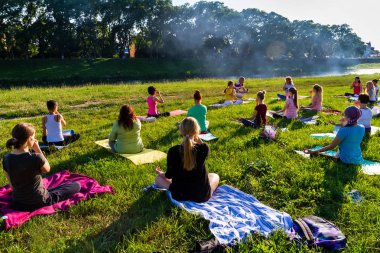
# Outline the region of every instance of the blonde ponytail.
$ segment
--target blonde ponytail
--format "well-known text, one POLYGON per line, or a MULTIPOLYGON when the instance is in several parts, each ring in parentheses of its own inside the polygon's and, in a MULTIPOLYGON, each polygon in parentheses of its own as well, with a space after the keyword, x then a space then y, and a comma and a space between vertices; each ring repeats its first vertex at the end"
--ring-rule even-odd
POLYGON ((194 147, 193 143, 189 136, 190 135, 186 135, 184 139, 183 145, 184 149, 183 154, 183 166, 185 170, 190 171, 195 167, 195 159, 193 151, 193 147, 194 147))
POLYGON ((194 151, 194 147, 193 138, 197 136, 200 132, 200 128, 198 123, 195 118, 189 117, 187 117, 181 122, 180 127, 180 131, 182 136, 184 136, 184 140, 182 144, 183 148, 182 156, 183 160, 183 167, 186 171, 190 171, 194 169, 196 162, 194 151))

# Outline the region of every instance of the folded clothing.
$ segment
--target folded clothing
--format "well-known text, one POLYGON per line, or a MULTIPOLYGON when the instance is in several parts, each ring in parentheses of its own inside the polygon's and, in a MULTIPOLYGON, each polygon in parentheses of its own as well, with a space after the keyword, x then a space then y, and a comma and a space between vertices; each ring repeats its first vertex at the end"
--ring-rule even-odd
MULTIPOLYGON (((289 214, 271 208, 261 203, 254 197, 228 185, 224 185, 217 188, 210 200, 203 203, 199 203, 188 201, 177 201, 172 198, 170 191, 166 191, 173 204, 185 210, 190 213, 200 215, 205 219, 210 221, 209 226, 210 230, 221 244, 233 244, 242 240, 250 234, 257 233, 266 237, 278 229, 282 229, 290 236, 293 232, 292 228, 293 222, 289 214)), ((146 188, 147 189, 151 187, 157 189, 154 185, 146 188)))
POLYGON ((81 184, 81 190, 68 199, 49 206, 42 207, 32 212, 24 212, 11 209, 11 198, 12 190, 9 185, 0 188, 0 212, 3 214, 3 218, 7 229, 18 227, 34 216, 39 215, 46 215, 55 213, 56 209, 63 210, 67 210, 68 207, 76 204, 82 200, 86 200, 95 194, 106 193, 112 193, 113 191, 111 186, 102 186, 94 179, 84 175, 78 174, 72 174, 68 171, 61 171, 43 179, 44 186, 47 188, 53 188, 66 183, 77 182, 81 184))

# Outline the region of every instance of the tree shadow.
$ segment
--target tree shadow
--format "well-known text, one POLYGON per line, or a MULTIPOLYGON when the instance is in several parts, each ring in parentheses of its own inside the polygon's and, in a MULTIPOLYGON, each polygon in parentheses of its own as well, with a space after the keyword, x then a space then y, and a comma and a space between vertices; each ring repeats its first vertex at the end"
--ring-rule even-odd
POLYGON ((345 187, 350 184, 356 180, 360 169, 359 166, 351 165, 347 165, 335 160, 332 164, 331 159, 327 159, 325 163, 326 165, 324 171, 324 180, 322 184, 323 193, 320 199, 316 213, 318 215, 325 218, 335 220, 339 218, 339 211, 343 203, 347 200, 346 196, 344 192, 345 187))
POLYGON ((155 192, 151 192, 143 193, 140 198, 133 203, 127 210, 127 211, 103 230, 97 234, 88 235, 86 238, 79 242, 74 239, 67 241, 66 245, 71 245, 71 247, 67 248, 65 252, 77 252, 82 251, 91 252, 95 251, 100 252, 114 252, 118 244, 125 242, 125 238, 130 238, 141 231, 146 229, 161 217, 171 215, 171 210, 169 200, 159 191, 155 192))
MULTIPOLYGON (((58 163, 58 164, 53 167, 49 174, 53 174, 59 171, 65 170, 69 170, 71 171, 80 165, 86 164, 97 160, 109 157, 113 155, 112 153, 103 148, 97 150, 83 154, 79 155, 75 154, 76 155, 70 155, 68 160, 62 161, 58 163)), ((48 159, 49 161, 49 156, 48 159)))
POLYGON ((179 131, 180 130, 176 127, 172 129, 163 136, 159 137, 161 138, 156 138, 149 143, 149 148, 158 149, 163 146, 166 146, 173 143, 173 141, 176 141, 180 135, 179 131))
POLYGON ((367 150, 368 148, 368 144, 371 138, 371 134, 370 133, 368 134, 366 133, 362 141, 360 147, 361 145, 362 152, 367 150))

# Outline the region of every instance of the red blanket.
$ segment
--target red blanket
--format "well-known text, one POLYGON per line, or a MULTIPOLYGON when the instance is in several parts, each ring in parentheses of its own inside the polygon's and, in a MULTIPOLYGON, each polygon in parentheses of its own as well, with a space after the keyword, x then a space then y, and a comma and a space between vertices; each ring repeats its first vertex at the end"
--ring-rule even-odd
POLYGON ((68 171, 61 171, 43 179, 43 182, 46 188, 51 188, 59 186, 59 185, 75 181, 79 182, 81 185, 81 190, 70 198, 52 205, 43 207, 32 212, 27 212, 17 211, 10 208, 12 190, 9 185, 0 188, 0 211, 4 216, 6 227, 8 229, 18 227, 34 216, 39 215, 46 215, 55 213, 56 209, 65 210, 70 206, 76 204, 82 200, 86 200, 93 195, 101 193, 112 193, 112 186, 101 186, 96 180, 84 175, 76 174, 72 174, 68 171))

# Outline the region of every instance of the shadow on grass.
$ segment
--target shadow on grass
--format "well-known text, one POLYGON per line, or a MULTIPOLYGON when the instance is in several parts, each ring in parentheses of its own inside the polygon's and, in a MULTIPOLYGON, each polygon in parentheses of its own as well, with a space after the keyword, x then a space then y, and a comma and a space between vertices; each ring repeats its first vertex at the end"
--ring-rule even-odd
MULTIPOLYGON (((94 151, 79 155, 70 155, 68 159, 59 163, 53 167, 57 169, 55 169, 50 171, 49 175, 63 170, 67 170, 74 171, 77 166, 78 168, 78 165, 82 165, 93 161, 112 156, 113 154, 104 149, 100 149, 94 151)), ((47 158, 49 161, 49 156, 47 158)))
POLYGON ((159 137, 161 138, 156 138, 152 141, 150 142, 149 147, 150 148, 154 149, 158 149, 158 150, 162 147, 166 146, 173 143, 174 140, 175 142, 180 134, 179 131, 177 127, 173 127, 166 135, 159 137))
POLYGON ((359 166, 350 165, 346 165, 339 161, 335 161, 333 166, 327 166, 330 162, 328 158, 325 164, 326 164, 324 176, 324 180, 322 185, 323 193, 321 197, 320 202, 316 211, 316 214, 322 217, 329 219, 334 220, 338 219, 340 209, 342 205, 346 200, 345 192, 344 191, 345 187, 355 181, 356 181, 359 170, 359 166))
POLYGON ((65 252, 115 252, 117 246, 122 244, 123 248, 128 246, 126 243, 126 239, 131 239, 140 232, 145 230, 161 217, 170 215, 171 213, 170 204, 166 197, 158 191, 156 192, 151 192, 143 193, 139 199, 134 202, 131 206, 127 208, 127 212, 123 214, 98 234, 94 235, 92 234, 88 236, 83 240, 79 242, 75 240, 69 241, 68 240, 67 245, 72 245, 71 247, 67 248, 65 252))

